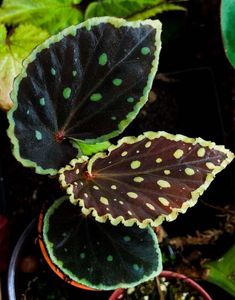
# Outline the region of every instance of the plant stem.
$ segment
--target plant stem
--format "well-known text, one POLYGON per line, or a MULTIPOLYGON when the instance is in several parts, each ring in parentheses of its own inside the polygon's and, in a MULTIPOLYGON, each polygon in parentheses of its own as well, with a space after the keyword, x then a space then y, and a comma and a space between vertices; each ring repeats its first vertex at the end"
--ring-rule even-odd
POLYGON ((165 297, 161 289, 160 282, 159 278, 157 276, 156 278, 156 283, 159 296, 159 300, 165 300, 165 297))

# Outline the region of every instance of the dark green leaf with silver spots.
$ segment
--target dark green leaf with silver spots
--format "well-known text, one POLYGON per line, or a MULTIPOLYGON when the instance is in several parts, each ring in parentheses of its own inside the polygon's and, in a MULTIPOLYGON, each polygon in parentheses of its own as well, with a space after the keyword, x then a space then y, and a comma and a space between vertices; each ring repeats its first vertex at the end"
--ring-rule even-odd
POLYGON ((36 167, 36 172, 53 174, 78 154, 70 142, 76 140, 91 144, 103 142, 121 133, 125 128, 135 117, 147 99, 157 67, 160 48, 160 36, 161 26, 158 21, 128 22, 122 19, 105 17, 91 19, 75 27, 71 27, 51 38, 35 50, 25 63, 24 72, 16 80, 12 96, 15 106, 9 117, 11 125, 9 133, 15 147, 16 156, 25 166, 36 167))
POLYGON ((113 226, 109 223, 98 223, 91 217, 86 217, 81 214, 80 208, 71 204, 66 197, 57 200, 51 208, 47 212, 44 218, 43 233, 44 241, 52 262, 67 276, 75 281, 90 287, 109 290, 118 287, 127 287, 135 285, 159 274, 161 270, 161 256, 155 234, 151 228, 144 229, 140 229, 135 225, 132 227, 126 227, 122 225, 117 226, 113 226))

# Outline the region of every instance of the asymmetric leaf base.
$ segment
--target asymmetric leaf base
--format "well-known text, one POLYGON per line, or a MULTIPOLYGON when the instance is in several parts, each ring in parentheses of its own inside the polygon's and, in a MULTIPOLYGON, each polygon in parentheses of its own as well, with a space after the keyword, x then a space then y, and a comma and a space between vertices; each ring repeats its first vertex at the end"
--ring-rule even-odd
POLYGON ((32 53, 24 62, 23 70, 14 83, 14 87, 11 97, 14 104, 13 108, 8 115, 10 126, 8 130, 8 134, 13 144, 13 152, 16 158, 26 167, 34 167, 37 173, 55 175, 59 169, 69 163, 71 159, 81 156, 85 144, 97 144, 105 142, 121 133, 137 115, 142 106, 146 103, 158 65, 158 60, 161 47, 160 37, 161 29, 161 23, 156 20, 150 20, 131 22, 111 17, 90 19, 76 26, 71 26, 58 34, 51 37, 35 49, 32 53), (78 147, 80 141, 83 145, 83 149, 78 147))
POLYGON ((196 204, 198 198, 207 188, 214 178, 216 174, 226 167, 232 160, 235 155, 223 147, 199 138, 195 139, 179 135, 172 135, 165 132, 147 132, 137 137, 126 137, 120 140, 116 146, 110 146, 107 153, 98 153, 90 158, 84 156, 79 159, 72 160, 68 166, 60 170, 60 182, 70 196, 71 202, 78 203, 85 215, 92 214, 97 221, 104 222, 109 219, 114 226, 121 222, 126 226, 130 226, 135 223, 142 228, 148 225, 157 226, 165 219, 172 222, 180 212, 184 213, 190 207, 196 204))

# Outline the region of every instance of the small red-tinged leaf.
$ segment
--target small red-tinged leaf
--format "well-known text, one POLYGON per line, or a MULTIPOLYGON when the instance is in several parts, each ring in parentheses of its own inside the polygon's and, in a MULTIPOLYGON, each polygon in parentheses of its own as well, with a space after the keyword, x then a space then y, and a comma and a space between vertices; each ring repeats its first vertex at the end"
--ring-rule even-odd
POLYGON ((60 181, 63 187, 66 188, 72 202, 77 203, 82 207, 82 212, 86 215, 92 213, 97 221, 104 222, 109 219, 114 226, 120 222, 130 227, 135 222, 142 228, 150 224, 154 226, 161 224, 164 219, 171 221, 175 219, 180 211, 184 213, 190 207, 196 204, 198 197, 205 191, 216 175, 230 163, 234 157, 233 153, 221 146, 216 145, 200 138, 193 139, 180 135, 173 135, 163 132, 147 132, 137 137, 126 137, 120 140, 117 145, 109 147, 108 153, 98 153, 89 160, 84 156, 77 160, 73 160, 70 165, 60 170, 60 181))

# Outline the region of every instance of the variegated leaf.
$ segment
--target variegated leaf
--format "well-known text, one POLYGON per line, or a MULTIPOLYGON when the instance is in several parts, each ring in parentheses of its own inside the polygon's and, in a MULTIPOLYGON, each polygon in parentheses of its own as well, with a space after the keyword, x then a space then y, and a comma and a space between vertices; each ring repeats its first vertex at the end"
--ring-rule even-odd
POLYGON ((161 45, 160 41, 161 23, 156 20, 149 20, 134 22, 128 22, 123 19, 108 17, 90 19, 76 26, 72 26, 52 37, 36 48, 24 62, 23 72, 16 78, 11 96, 14 103, 13 109, 8 114, 10 125, 8 132, 14 147, 13 152, 16 158, 25 166, 34 167, 37 173, 54 175, 73 158, 81 155, 82 151, 79 143, 86 144, 97 144, 102 143, 121 133, 136 116, 147 100, 157 68, 161 45))
POLYGON ((173 135, 163 132, 147 132, 137 137, 127 137, 120 140, 117 146, 111 146, 108 153, 98 153, 89 160, 85 157, 72 161, 70 165, 60 171, 60 179, 62 186, 66 188, 72 202, 80 205, 84 214, 92 214, 97 220, 103 222, 109 218, 114 225, 121 222, 128 226, 136 222, 140 227, 144 227, 148 224, 155 226, 160 224, 165 219, 169 221, 174 220, 179 212, 184 212, 196 203, 198 198, 207 188, 217 173, 226 167, 232 160, 234 155, 222 146, 217 146, 200 138, 194 139, 179 135, 173 135))
POLYGON ((82 284, 88 287, 104 290, 114 289, 120 287, 126 288, 136 285, 149 279, 153 278, 159 274, 162 268, 162 264, 161 255, 156 235, 151 227, 141 229, 136 225, 128 228, 121 224, 117 226, 113 226, 109 223, 102 224, 96 222, 94 218, 90 217, 84 217, 79 206, 75 207, 68 201, 67 196, 57 200, 46 212, 43 218, 43 223, 41 235, 43 239, 43 251, 46 250, 46 256, 50 257, 51 266, 54 271, 59 274, 73 285, 82 284))

